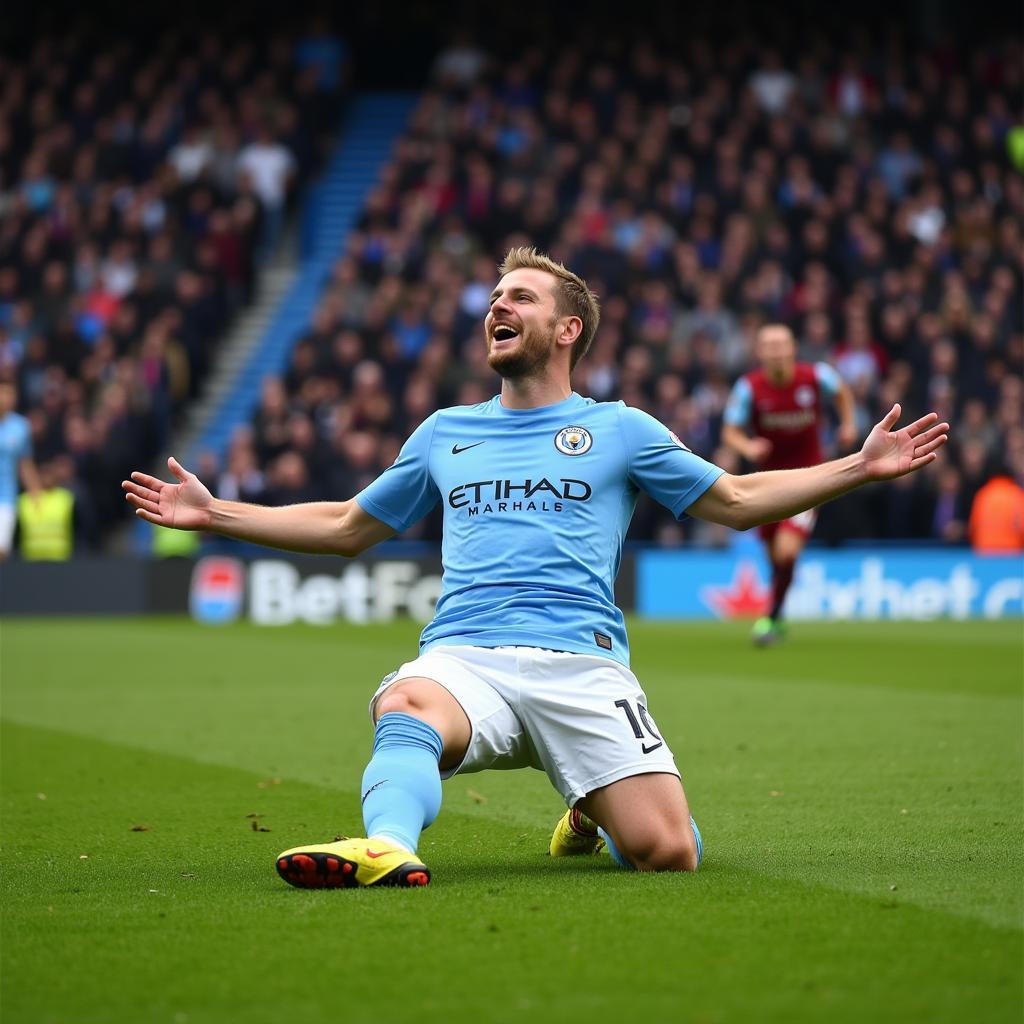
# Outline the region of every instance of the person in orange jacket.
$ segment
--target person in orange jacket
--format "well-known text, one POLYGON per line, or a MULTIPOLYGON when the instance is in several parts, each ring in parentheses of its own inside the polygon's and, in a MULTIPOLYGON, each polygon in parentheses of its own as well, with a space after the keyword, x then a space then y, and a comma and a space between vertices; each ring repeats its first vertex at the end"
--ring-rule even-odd
POLYGON ((1006 465, 999 465, 990 479, 977 492, 972 504, 968 526, 968 537, 975 552, 985 554, 1024 552, 1024 489, 1013 477, 1006 465))

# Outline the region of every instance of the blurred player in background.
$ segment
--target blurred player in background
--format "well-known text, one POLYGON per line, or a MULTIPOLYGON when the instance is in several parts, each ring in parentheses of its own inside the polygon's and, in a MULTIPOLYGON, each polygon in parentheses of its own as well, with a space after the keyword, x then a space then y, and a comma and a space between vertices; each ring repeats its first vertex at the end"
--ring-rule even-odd
POLYGON ((0 561, 7 559, 11 549, 17 515, 19 480, 33 500, 37 500, 42 491, 38 472, 32 457, 31 430, 28 421, 16 412, 17 404, 17 388, 13 382, 0 379, 0 561))
MULTIPOLYGON (((835 369, 823 362, 807 363, 797 361, 795 340, 788 326, 768 323, 758 331, 755 354, 761 367, 740 377, 732 391, 724 415, 722 440, 750 463, 764 470, 793 469, 817 465, 823 461, 821 438, 827 402, 833 402, 840 418, 836 439, 842 451, 851 449, 857 438, 854 397, 835 369)), ((760 526, 760 535, 766 545, 772 568, 772 593, 769 614, 756 620, 752 639, 759 646, 771 645, 784 635, 782 611, 797 561, 815 526, 816 510, 811 508, 794 516, 760 526)))
POLYGON ((618 402, 596 402, 573 392, 569 376, 592 342, 600 318, 596 298, 581 278, 531 248, 509 251, 484 319, 489 364, 502 378, 500 394, 483 403, 436 411, 415 429, 393 464, 350 501, 264 507, 215 499, 199 479, 170 458, 174 484, 137 472, 122 485, 140 517, 158 525, 207 531, 292 550, 353 556, 402 531, 443 503, 443 585, 434 618, 422 632, 419 655, 385 677, 370 702, 375 744, 361 787, 365 837, 286 849, 275 864, 285 882, 307 888, 428 884, 431 874, 415 853, 421 832, 440 812, 442 777, 491 768, 533 767, 544 771, 570 808, 555 827, 548 851, 556 856, 594 852, 602 841, 620 866, 643 870, 696 870, 702 846, 671 751, 656 727, 638 679, 631 673, 624 618, 612 597, 624 536, 641 489, 681 517, 688 514, 741 529, 791 516, 873 480, 898 477, 931 463, 949 428, 932 413, 895 432, 899 405, 874 427, 860 452, 821 466, 736 477, 698 457, 654 417, 618 402))

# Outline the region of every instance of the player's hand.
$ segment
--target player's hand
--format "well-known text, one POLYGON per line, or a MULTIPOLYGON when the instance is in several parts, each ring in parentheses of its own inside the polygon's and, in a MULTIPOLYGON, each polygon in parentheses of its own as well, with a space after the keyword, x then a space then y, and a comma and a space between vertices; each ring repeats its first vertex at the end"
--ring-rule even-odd
POLYGON ((768 438, 758 436, 750 439, 747 446, 746 455, 747 460, 755 464, 759 464, 766 460, 771 452, 773 447, 772 443, 768 438))
POLYGON ((883 419, 875 425, 862 446, 861 453, 869 480, 884 480, 899 477, 922 468, 935 460, 937 451, 948 439, 949 423, 936 423, 938 419, 937 413, 929 413, 904 428, 893 430, 901 414, 901 407, 897 402, 883 419))
POLYGON ((126 500, 135 507, 136 515, 154 524, 184 530, 200 530, 208 528, 211 516, 212 495, 203 483, 193 474, 185 470, 172 456, 168 461, 169 469, 179 482, 169 483, 140 472, 132 472, 131 479, 122 482, 126 500))
POLYGON ((848 451, 853 450, 858 439, 858 433, 855 425, 851 424, 840 424, 838 428, 836 437, 839 448, 843 451, 848 451))

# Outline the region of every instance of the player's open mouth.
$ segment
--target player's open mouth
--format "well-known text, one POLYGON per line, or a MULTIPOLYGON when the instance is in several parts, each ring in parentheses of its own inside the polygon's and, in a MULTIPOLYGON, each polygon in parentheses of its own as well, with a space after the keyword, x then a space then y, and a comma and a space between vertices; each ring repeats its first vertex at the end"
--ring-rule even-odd
POLYGON ((519 331, 515 328, 508 324, 497 324, 492 327, 491 335, 493 341, 499 343, 513 340, 514 338, 518 337, 519 331))

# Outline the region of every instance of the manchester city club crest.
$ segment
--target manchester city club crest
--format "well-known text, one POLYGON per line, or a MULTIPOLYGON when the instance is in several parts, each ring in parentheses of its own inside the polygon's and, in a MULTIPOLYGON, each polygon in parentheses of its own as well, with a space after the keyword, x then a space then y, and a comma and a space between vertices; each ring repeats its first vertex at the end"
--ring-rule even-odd
POLYGON ((578 456, 586 453, 591 449, 593 442, 592 434, 584 428, 577 426, 568 426, 559 431, 555 436, 554 443, 557 450, 562 453, 569 456, 578 456))

